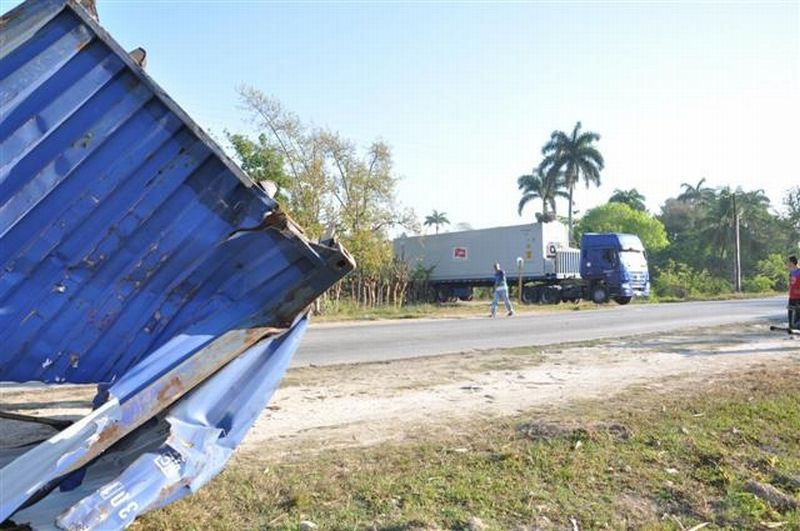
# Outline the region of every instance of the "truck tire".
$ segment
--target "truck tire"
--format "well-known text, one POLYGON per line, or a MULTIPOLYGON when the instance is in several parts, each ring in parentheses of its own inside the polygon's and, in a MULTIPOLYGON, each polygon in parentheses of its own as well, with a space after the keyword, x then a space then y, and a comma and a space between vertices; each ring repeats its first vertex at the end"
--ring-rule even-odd
POLYGON ((449 302, 452 297, 452 291, 449 287, 443 286, 437 286, 435 289, 435 296, 436 302, 441 303, 449 302))
POLYGON ((614 300, 617 304, 622 305, 626 305, 631 302, 632 298, 631 296, 616 296, 618 297, 614 297, 614 300))
POLYGON ((541 286, 531 286, 523 288, 522 300, 524 304, 540 304, 542 299, 542 290, 541 286))
POLYGON ((557 304, 561 302, 561 290, 556 286, 548 286, 543 288, 542 295, 541 299, 543 304, 557 304))
POLYGON ((592 290, 592 300, 597 304, 603 304, 608 302, 609 296, 608 291, 605 286, 601 285, 596 285, 592 290))

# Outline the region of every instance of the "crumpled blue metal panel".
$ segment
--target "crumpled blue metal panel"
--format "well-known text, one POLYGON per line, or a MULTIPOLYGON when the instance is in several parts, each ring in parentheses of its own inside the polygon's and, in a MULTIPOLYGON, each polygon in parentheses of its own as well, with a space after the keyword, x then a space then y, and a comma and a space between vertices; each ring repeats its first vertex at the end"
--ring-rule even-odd
POLYGON ((274 340, 269 339, 258 343, 192 392, 168 411, 166 417, 157 422, 139 429, 97 460, 88 470, 81 489, 70 491, 55 490, 31 508, 20 511, 13 517, 17 521, 24 522, 38 529, 52 527, 55 521, 63 529, 101 529, 120 528, 130 524, 138 514, 164 506, 194 492, 220 471, 264 407, 277 386, 306 327, 304 319, 288 333, 274 340))
POLYGON ((0 339, 0 382, 100 383, 94 411, 54 437, 28 450, 0 470, 0 519, 40 526, 115 528, 129 524, 140 512, 162 506, 198 488, 217 473, 260 413, 280 379, 305 327, 304 312, 313 300, 355 266, 338 243, 313 244, 259 187, 254 185, 188 117, 73 0, 30 0, 0 18, 0 339))

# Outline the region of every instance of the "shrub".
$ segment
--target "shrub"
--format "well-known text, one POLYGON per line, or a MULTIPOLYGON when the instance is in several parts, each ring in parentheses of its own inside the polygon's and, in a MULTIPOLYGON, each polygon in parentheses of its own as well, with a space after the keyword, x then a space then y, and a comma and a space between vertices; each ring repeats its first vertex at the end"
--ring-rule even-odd
POLYGON ((755 277, 749 278, 743 280, 743 288, 745 292, 762 293, 771 291, 775 289, 775 283, 772 279, 762 275, 756 275, 755 277))
POLYGON ((725 279, 711 275, 707 270, 698 271, 686 264, 669 260, 665 266, 657 269, 654 276, 653 285, 654 291, 658 297, 683 298, 721 294, 731 290, 730 283, 725 279))
POLYGON ((771 254, 756 263, 756 272, 758 277, 762 277, 768 279, 771 283, 770 288, 765 291, 772 290, 783 291, 788 289, 788 273, 786 267, 786 258, 778 254, 771 254))

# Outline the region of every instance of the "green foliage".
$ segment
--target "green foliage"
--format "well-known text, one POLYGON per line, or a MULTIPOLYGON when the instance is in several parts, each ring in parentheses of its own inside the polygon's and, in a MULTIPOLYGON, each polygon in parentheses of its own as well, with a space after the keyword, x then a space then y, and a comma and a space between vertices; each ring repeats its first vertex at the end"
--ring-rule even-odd
POLYGON ((659 220, 642 211, 635 210, 625 203, 608 203, 588 211, 578 224, 577 233, 581 234, 587 232, 620 232, 638 235, 648 252, 657 252, 665 248, 669 244, 664 226, 659 220))
POLYGON ((766 293, 773 290, 775 284, 773 280, 763 275, 757 275, 750 278, 745 278, 743 281, 743 289, 745 292, 756 293, 766 293))
POLYGON ((786 218, 795 231, 795 236, 797 236, 797 240, 800 240, 800 186, 796 186, 789 190, 788 190, 784 198, 783 203, 787 211, 786 218))
POLYGON ((231 145, 242 168, 252 179, 258 182, 268 181, 274 183, 277 187, 276 199, 285 203, 287 192, 291 185, 290 179, 284 170, 284 161, 279 151, 270 145, 268 138, 265 134, 259 134, 255 140, 241 134, 233 134, 226 131, 226 136, 231 145))
POLYGON ((756 267, 756 272, 758 276, 767 279, 770 283, 770 290, 784 291, 788 289, 788 274, 786 266, 787 257, 783 255, 774 253, 769 255, 765 258, 757 262, 756 267))
POLYGON ((662 297, 685 299, 683 298, 701 297, 705 295, 717 295, 731 291, 731 285, 723 279, 712 275, 706 270, 698 271, 686 264, 669 260, 665 266, 657 268, 654 272, 653 290, 657 296, 662 297))
POLYGON ((436 235, 437 233, 438 235, 440 226, 450 224, 450 222, 445 212, 438 212, 437 210, 433 210, 432 214, 426 216, 425 220, 423 224, 426 226, 435 226, 436 235))
POLYGON ((569 197, 567 193, 563 191, 565 184, 565 180, 563 174, 554 173, 544 174, 537 168, 530 174, 520 176, 517 181, 519 190, 523 193, 518 205, 518 213, 521 217, 524 208, 527 203, 536 199, 541 199, 542 203, 542 213, 536 213, 536 221, 546 223, 556 220, 557 215, 556 210, 556 199, 560 197, 565 198, 569 197))
POLYGON ((601 182, 600 173, 604 167, 604 160, 595 143, 601 138, 599 134, 592 132, 581 131, 582 126, 581 122, 577 122, 571 134, 560 131, 553 131, 550 139, 541 150, 544 157, 539 166, 541 174, 553 179, 563 176, 564 184, 568 191, 568 222, 570 237, 572 239, 573 219, 573 197, 574 187, 582 178, 588 188, 592 184, 599 186, 601 182))
POLYGON ((732 279, 735 254, 735 212, 739 218, 742 273, 744 288, 751 291, 760 291, 766 288, 766 278, 772 285, 768 290, 786 288, 785 255, 795 248, 800 237, 789 216, 779 216, 771 211, 769 200, 761 190, 747 191, 725 187, 714 189, 704 185, 704 179, 695 185, 683 184, 684 191, 676 198, 667 199, 658 218, 664 223, 670 243, 668 247, 653 257, 653 263, 662 268, 670 261, 684 263, 694 270, 706 270, 726 279, 732 279))
POLYGON ((353 254, 358 266, 357 271, 331 290, 337 303, 343 292, 361 304, 372 306, 386 302, 402 303, 408 277, 393 261, 391 245, 388 239, 389 228, 399 226, 415 231, 419 228, 413 212, 402 208, 396 200, 395 191, 398 179, 393 170, 393 161, 390 146, 381 140, 376 140, 364 150, 358 149, 354 143, 333 131, 305 125, 293 114, 284 109, 280 102, 251 87, 243 87, 239 90, 243 105, 251 114, 253 124, 260 132, 255 140, 239 135, 227 134, 244 168, 256 179, 276 180, 282 195, 282 205, 313 240, 332 230, 353 254))
POLYGON ((642 211, 646 211, 645 198, 636 188, 625 190, 616 189, 608 201, 610 203, 622 203, 626 204, 635 210, 642 211))

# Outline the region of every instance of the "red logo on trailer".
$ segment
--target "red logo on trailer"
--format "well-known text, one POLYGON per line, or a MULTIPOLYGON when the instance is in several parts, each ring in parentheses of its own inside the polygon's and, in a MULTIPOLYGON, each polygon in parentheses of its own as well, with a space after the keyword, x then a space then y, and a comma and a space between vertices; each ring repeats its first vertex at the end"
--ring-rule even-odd
POLYGON ((453 258, 457 260, 466 260, 467 258, 467 249, 462 247, 457 247, 453 249, 453 258))

